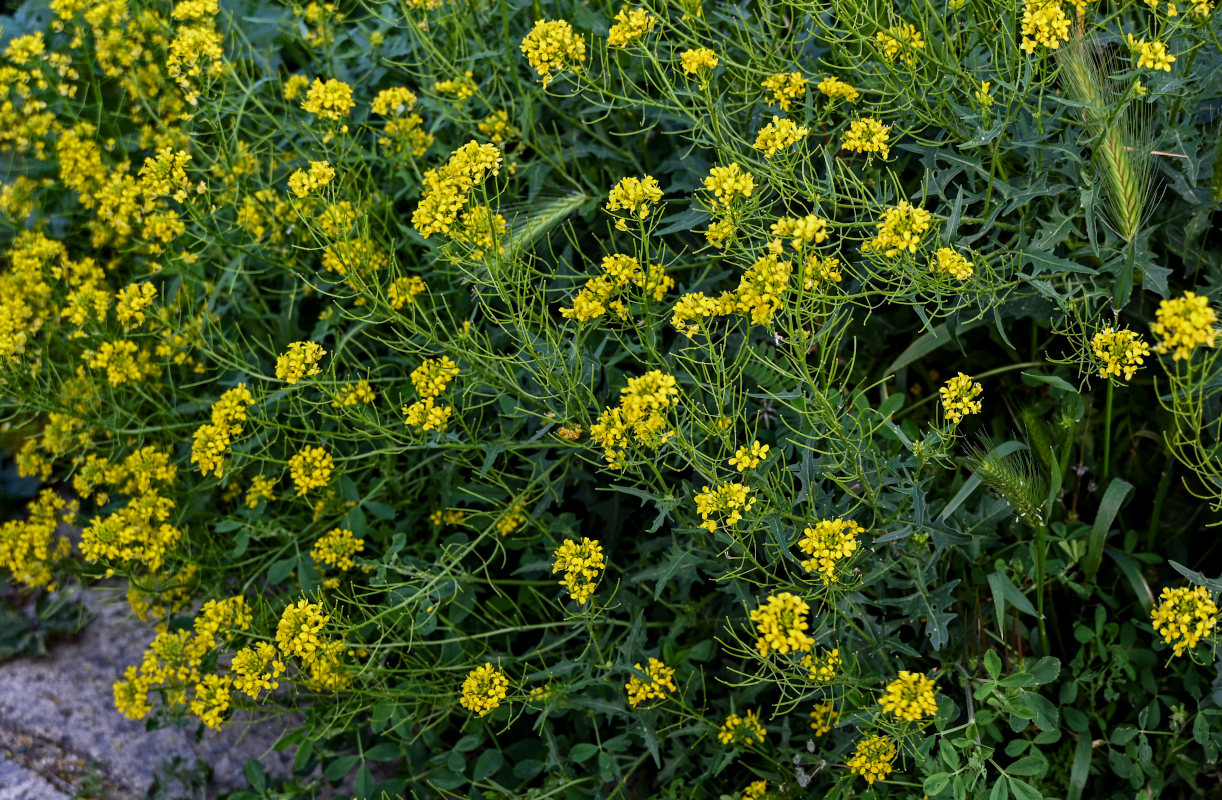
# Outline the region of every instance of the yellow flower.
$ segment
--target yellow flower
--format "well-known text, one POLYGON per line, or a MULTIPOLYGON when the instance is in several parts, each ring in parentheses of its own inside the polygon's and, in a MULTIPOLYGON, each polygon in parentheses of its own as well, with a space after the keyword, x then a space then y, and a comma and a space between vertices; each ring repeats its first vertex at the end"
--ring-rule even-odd
POLYGON ((451 79, 434 82, 434 91, 441 95, 447 95, 460 102, 474 95, 478 88, 473 79, 473 71, 466 71, 464 75, 451 79))
POLYGON ((790 246, 796 251, 801 251, 807 244, 821 244, 828 239, 828 224, 826 220, 814 214, 803 217, 788 217, 780 218, 770 226, 770 230, 777 236, 791 239, 790 246))
POLYGON ((823 683, 829 682, 834 679, 842 664, 838 648, 834 648, 821 655, 809 653, 804 655, 800 663, 803 669, 806 669, 808 673, 807 677, 812 681, 823 683))
POLYGON ((991 82, 987 81, 982 81, 980 87, 977 91, 975 96, 976 100, 983 108, 987 108, 993 105, 995 101, 991 94, 991 82))
POLYGON ((627 692, 630 705, 634 708, 644 701, 655 699, 665 699, 667 692, 675 692, 677 688, 673 680, 675 670, 656 658, 650 657, 648 661, 648 668, 644 670, 639 662, 634 665, 634 669, 640 672, 644 672, 646 677, 633 676, 625 686, 627 692))
POLYGON ((751 489, 740 483, 720 482, 714 487, 706 486, 697 493, 694 498, 698 512, 704 521, 699 527, 715 532, 719 527, 731 527, 741 520, 744 511, 749 511, 755 503, 755 497, 750 495, 751 489))
POLYGON ((564 572, 564 577, 559 583, 567 588, 572 599, 580 605, 584 605, 594 593, 601 573, 607 566, 599 541, 583 537, 580 543, 575 540, 565 540, 554 553, 553 573, 564 572))
POLYGON ((371 113, 380 116, 401 116, 411 111, 418 101, 416 94, 407 88, 401 87, 391 87, 380 91, 375 97, 371 105, 371 113))
POLYGON ((321 371, 317 364, 327 353, 319 344, 312 342, 294 342, 289 345, 288 351, 277 358, 275 374, 277 378, 284 380, 290 384, 295 384, 305 377, 316 375, 321 371))
POLYGON ((760 723, 756 714, 753 710, 748 710, 744 716, 733 713, 726 718, 718 733, 718 739, 722 744, 731 745, 749 745, 756 742, 763 743, 766 738, 766 731, 760 723))
POLYGON ((801 551, 810 557, 801 563, 807 572, 818 572, 823 579, 830 583, 835 579, 836 567, 839 562, 849 558, 859 547, 858 537, 865 533, 865 529, 854 521, 841 519, 817 521, 814 527, 804 528, 804 538, 799 541, 798 546, 801 551))
POLYGON ((754 176, 741 168, 738 164, 734 163, 725 166, 713 167, 703 182, 704 189, 714 195, 713 205, 728 208, 737 200, 750 198, 754 192, 755 184, 754 176))
POLYGON ((324 564, 335 567, 342 571, 350 570, 356 566, 353 557, 364 551, 364 539, 355 538, 353 533, 350 529, 336 528, 325 534, 316 541, 311 551, 311 558, 318 564, 324 564))
POLYGON ((717 55, 712 49, 706 48, 688 49, 680 53, 680 59, 683 70, 686 74, 695 75, 710 71, 717 67, 719 62, 717 55))
POLYGON ((329 483, 334 466, 334 461, 331 455, 322 447, 307 447, 293 456, 289 461, 290 475, 299 496, 305 494, 313 489, 325 487, 329 483))
POLYGON ((910 67, 914 67, 918 60, 917 51, 924 49, 925 43, 921 34, 911 23, 903 23, 890 29, 886 32, 878 31, 875 36, 875 41, 886 61, 893 61, 898 57, 900 61, 910 67))
POLYGON ((873 735, 859 742, 853 755, 847 763, 852 773, 864 777, 869 785, 878 780, 883 781, 893 770, 892 764, 897 754, 896 744, 886 735, 873 735))
POLYGON ((982 403, 976 399, 983 391, 982 386, 970 376, 959 372, 958 375, 939 388, 939 392, 946 419, 957 425, 968 415, 980 413, 982 409, 982 403))
POLYGON ((842 146, 845 150, 861 153, 879 153, 884 160, 889 157, 890 147, 887 140, 890 127, 873 118, 865 117, 851 122, 842 139, 842 146))
POLYGON ((329 184, 335 175, 335 169, 326 161, 315 161, 310 163, 310 170, 299 169, 290 175, 288 182, 289 189, 299 198, 305 198, 315 191, 329 184))
POLYGON ((756 140, 753 145, 754 149, 763 151, 766 158, 770 159, 779 152, 799 142, 808 135, 808 128, 798 126, 790 119, 773 116, 772 121, 758 131, 756 140))
POLYGON ((1161 635, 1166 643, 1173 646, 1175 656, 1182 656, 1184 651, 1195 648, 1202 638, 1210 636, 1216 628, 1218 609, 1207 590, 1199 585, 1191 588, 1164 588, 1160 596, 1160 602, 1152 611, 1152 621, 1155 631, 1161 635))
POLYGON ((739 472, 756 467, 766 458, 770 449, 770 445, 762 445, 757 441, 753 441, 751 445, 738 448, 734 456, 728 461, 729 465, 735 467, 739 472))
POLYGON ((793 101, 804 97, 808 80, 799 72, 782 72, 770 76, 761 83, 762 87, 771 93, 771 102, 779 106, 781 110, 788 111, 793 101))
POLYGON ((407 305, 415 302, 414 298, 425 291, 427 286, 424 280, 418 276, 409 276, 395 279, 391 284, 388 291, 389 304, 393 310, 400 310, 407 305))
POLYGON ((810 607, 805 601, 791 593, 785 592, 767 598, 766 602, 750 613, 749 617, 756 625, 758 636, 755 646, 761 656, 766 657, 775 652, 786 654, 792 651, 809 651, 815 640, 804 632, 809 628, 808 617, 810 607))
POLYGON ((283 661, 279 660, 276 649, 269 642, 258 642, 252 646, 241 649, 234 654, 231 663, 231 671, 234 677, 233 682, 234 689, 241 692, 257 700, 261 691, 274 691, 280 685, 276 679, 283 674, 285 667, 283 661))
POLYGON ((580 70, 586 51, 584 37, 575 33, 569 22, 562 20, 538 20, 522 42, 520 48, 531 67, 543 77, 544 87, 553 79, 553 72, 559 73, 567 69, 580 70))
POLYGON ((1051 50, 1056 50, 1068 38, 1070 21, 1060 0, 1024 0, 1021 28, 1022 39, 1021 49, 1030 54, 1041 46, 1051 50))
POLYGON ((973 263, 952 248, 942 247, 936 251, 934 259, 930 264, 930 271, 948 275, 960 281, 968 280, 973 275, 973 263))
POLYGON ((215 730, 220 730, 223 724, 223 717, 230 707, 230 695, 232 687, 232 680, 229 676, 205 675, 201 683, 195 686, 194 697, 189 706, 190 710, 208 727, 215 730))
POLYGON ((609 47, 618 48, 625 48, 631 46, 650 33, 656 25, 657 19, 650 14, 646 8, 635 8, 625 5, 615 16, 615 22, 609 30, 607 43, 609 47))
POLYGON ((1151 330, 1158 340, 1156 352, 1162 354, 1171 350, 1175 361, 1189 358, 1192 350, 1199 346, 1214 348, 1217 336, 1218 312, 1211 306, 1208 298, 1187 291, 1184 297, 1161 301, 1156 313, 1156 320, 1151 326, 1151 330))
POLYGON ((323 80, 315 77, 301 106, 304 111, 328 120, 340 120, 347 116, 355 105, 350 85, 335 79, 323 80))
MULTIPOLYGON (((649 175, 642 178, 624 177, 611 190, 605 207, 609 212, 624 211, 634 218, 642 220, 648 217, 654 206, 662 200, 663 194, 656 179, 649 175)), ((616 227, 622 230, 627 229, 623 219, 617 219, 616 227)))
POLYGON ((834 77, 823 78, 818 84, 816 88, 826 96, 832 99, 842 99, 851 103, 856 102, 859 98, 860 92, 849 84, 834 77))
POLYGON ((461 688, 461 706, 482 716, 499 707, 502 701, 506 699, 509 682, 504 673, 489 662, 467 674, 461 688))
POLYGON ((1175 60, 1174 56, 1169 54, 1166 44, 1159 42, 1148 42, 1143 39, 1139 40, 1129 33, 1127 39, 1130 51, 1138 57, 1137 68, 1142 69, 1160 70, 1169 72, 1172 64, 1175 60))
POLYGON ((306 661, 312 660, 322 643, 321 632, 330 617, 323 613, 321 605, 312 603, 305 599, 300 599, 296 605, 290 604, 285 607, 277 626, 276 639, 281 653, 287 656, 296 656, 306 661))
POLYGON ((1118 377, 1122 375, 1124 380, 1130 380, 1143 363, 1144 358, 1150 354, 1150 347, 1137 333, 1127 329, 1114 330, 1111 326, 1107 326, 1104 330, 1095 335, 1092 341, 1092 349, 1095 356, 1101 364, 1098 374, 1100 378, 1118 377))
POLYGON ((936 713, 936 696, 937 688, 934 682, 923 675, 908 671, 900 671, 896 680, 888 684, 879 702, 885 712, 893 714, 900 720, 916 721, 932 715, 936 713))
POLYGON ((838 721, 839 716, 832 701, 828 701, 816 705, 810 714, 811 720, 810 726, 815 736, 822 736, 831 731, 838 721))
POLYGON ((924 209, 912 206, 908 201, 902 200, 898 205, 888 208, 884 213, 883 217, 876 225, 877 232, 875 238, 865 243, 862 247, 863 251, 868 253, 881 252, 884 257, 893 258, 905 251, 915 253, 924 235, 930 228, 931 213, 924 209))

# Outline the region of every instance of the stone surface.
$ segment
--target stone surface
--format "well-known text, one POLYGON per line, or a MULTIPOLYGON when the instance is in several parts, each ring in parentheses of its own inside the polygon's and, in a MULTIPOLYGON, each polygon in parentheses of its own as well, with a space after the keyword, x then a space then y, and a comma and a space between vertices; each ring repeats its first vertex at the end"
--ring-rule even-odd
POLYGON ((195 726, 146 731, 143 723, 126 720, 113 707, 112 686, 128 665, 137 662, 155 634, 149 626, 131 618, 121 592, 98 588, 88 592, 85 602, 96 616, 75 640, 52 644, 48 658, 22 657, 0 664, 0 800, 58 800, 66 789, 70 798, 85 780, 104 788, 96 795, 121 800, 146 796, 163 764, 178 756, 187 770, 201 760, 213 770, 206 789, 209 796, 245 787, 244 767, 247 757, 259 758, 270 775, 287 776, 291 770, 291 751, 278 753, 270 749, 290 721, 279 716, 252 726, 238 716, 220 733, 208 731, 199 742, 194 738, 195 726))

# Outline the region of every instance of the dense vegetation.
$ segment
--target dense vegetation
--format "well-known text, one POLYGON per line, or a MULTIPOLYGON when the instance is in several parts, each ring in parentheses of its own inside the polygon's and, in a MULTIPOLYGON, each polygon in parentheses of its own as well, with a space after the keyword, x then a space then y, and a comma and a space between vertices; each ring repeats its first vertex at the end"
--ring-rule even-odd
MULTIPOLYGON (((1221 563, 1213 537, 1222 504, 1222 370, 1217 347, 1222 250, 1212 231, 1221 194, 1222 44, 1212 2, 778 0, 636 4, 415 0, 285 4, 247 0, 31 0, 2 21, 0 79, 0 406, 6 462, 16 469, 0 537, 6 620, 28 605, 59 621, 72 587, 117 578, 157 637, 114 684, 116 714, 206 730, 295 709, 296 776, 269 778, 252 763, 250 797, 331 796, 346 779, 359 796, 470 798, 1181 797, 1219 791, 1222 694, 1215 662, 1221 563)), ((26 630, 0 654, 32 646, 26 630)))

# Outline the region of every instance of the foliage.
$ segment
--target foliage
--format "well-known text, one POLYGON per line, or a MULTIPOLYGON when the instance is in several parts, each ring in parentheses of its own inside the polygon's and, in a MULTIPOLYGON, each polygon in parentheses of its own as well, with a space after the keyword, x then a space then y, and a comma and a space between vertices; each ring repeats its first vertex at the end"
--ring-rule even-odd
POLYGON ((159 633, 115 684, 116 709, 130 718, 217 729, 248 713, 301 715, 280 746, 295 748, 295 777, 275 782, 251 765, 249 797, 316 794, 318 778, 360 797, 851 797, 1178 797, 1215 788, 1222 713, 1213 680, 1218 560, 1207 533, 1222 503, 1219 245, 1207 235, 1222 192, 1216 116, 1222 46, 1211 4, 950 1, 945 8, 850 0, 635 5, 416 0, 316 3, 32 0, 4 22, 0 138, 7 171, 0 193, 0 394, 12 458, 43 490, 0 530, 0 566, 35 596, 115 575, 129 582, 131 610, 159 633), (1191 640, 1171 623, 1189 613, 1191 640))

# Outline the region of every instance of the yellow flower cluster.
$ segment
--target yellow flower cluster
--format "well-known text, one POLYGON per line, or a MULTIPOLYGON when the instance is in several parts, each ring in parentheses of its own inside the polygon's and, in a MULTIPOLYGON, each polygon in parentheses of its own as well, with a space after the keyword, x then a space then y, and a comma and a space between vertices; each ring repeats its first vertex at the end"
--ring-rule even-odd
POLYGON ((1159 603, 1152 611, 1152 622, 1155 631, 1162 636, 1165 642, 1173 647, 1175 656, 1182 656, 1184 651, 1194 649, 1202 638, 1210 636, 1216 630, 1218 609, 1207 590, 1201 586, 1175 588, 1165 587, 1160 594, 1159 603))
POLYGON ((952 248, 948 247, 941 247, 935 253, 934 258, 930 263, 930 271, 950 276, 960 281, 967 281, 973 274, 973 263, 952 248))
MULTIPOLYGON (((305 686, 318 691, 335 691, 343 688, 352 680, 344 662, 348 651, 343 641, 326 638, 322 632, 330 617, 323 613, 321 605, 301 598, 296 605, 290 604, 285 607, 277 627, 276 638, 280 652, 286 657, 298 656, 306 670, 305 686)), ((265 682, 270 684, 277 673, 274 659, 260 668, 255 660, 267 655, 265 651, 250 659, 255 692, 265 682), (260 673, 253 673, 253 669, 261 669, 260 673)))
POLYGON ((689 337, 694 337, 701 328, 701 321, 707 318, 725 316, 734 312, 737 298, 733 292, 724 292, 716 298, 709 297, 702 293, 689 293, 682 296, 672 310, 671 324, 675 329, 689 337))
POLYGON ((793 102, 804 97, 808 80, 799 72, 782 72, 770 76, 762 81, 762 88, 771 93, 771 102, 787 112, 793 102))
POLYGON ((285 663, 279 659, 277 649, 268 642, 259 642, 235 652, 231 662, 231 671, 233 675, 233 688, 256 700, 262 691, 274 691, 280 684, 276 679, 285 672, 285 663))
POLYGON ((255 402, 244 382, 224 393, 211 409, 211 422, 200 427, 194 432, 191 462, 197 464, 202 475, 214 474, 218 479, 222 476, 228 451, 233 438, 241 434, 243 422, 247 420, 247 408, 255 402))
POLYGON ((324 81, 320 78, 316 78, 308 90, 301 106, 304 111, 329 120, 335 121, 345 118, 355 106, 353 98, 352 87, 345 83, 336 79, 331 79, 324 81))
POLYGON ((500 143, 517 139, 522 131, 510 122, 508 110, 501 109, 491 113, 477 124, 477 129, 486 136, 494 143, 500 143))
MULTIPOLYGON (((646 219, 650 214, 654 206, 662 200, 663 194, 656 179, 649 175, 642 178, 624 177, 611 189, 605 209, 613 214, 618 211, 626 212, 628 216, 640 220, 646 219)), ((626 230, 626 219, 617 216, 616 227, 620 230, 626 230)))
POLYGON ((572 599, 580 605, 584 605, 595 591, 601 572, 606 569, 606 562, 599 541, 584 537, 579 541, 566 539, 554 553, 553 574, 563 572, 564 576, 560 582, 568 591, 572 599))
POLYGON ((455 78, 434 82, 434 91, 441 95, 450 97, 459 102, 467 99, 474 95, 478 88, 474 81, 472 71, 466 71, 463 75, 455 78))
POLYGON ((755 780, 742 790, 742 800, 769 800, 771 793, 769 793, 766 780, 755 780))
POLYGON ((364 539, 356 538, 351 530, 342 528, 336 528, 325 534, 316 541, 311 551, 311 556, 316 564, 325 564, 343 571, 350 570, 356 566, 353 557, 364 551, 364 539))
POLYGON ((368 405, 375 402, 376 396, 367 380, 362 379, 353 384, 347 384, 340 389, 331 404, 333 408, 351 407, 360 404, 368 405))
POLYGON ((723 723, 718 733, 718 740, 724 745, 750 745, 756 743, 763 743, 766 738, 766 732, 754 711, 749 709, 743 717, 734 712, 728 716, 723 723))
POLYGON ((398 86, 380 90, 371 103, 371 113, 380 116, 401 116, 411 111, 418 101, 417 95, 406 87, 398 86))
POLYGON ((575 33, 569 22, 562 20, 538 20, 522 42, 520 48, 532 68, 543 77, 544 87, 553 79, 553 72, 558 73, 568 69, 580 70, 587 51, 583 37, 575 33))
POLYGON ((274 488, 276 481, 269 477, 260 475, 253 478, 245 496, 245 503, 248 508, 256 509, 261 499, 270 503, 275 500, 274 488))
POLYGON ((1176 60, 1174 56, 1169 54, 1167 45, 1159 41, 1149 42, 1143 39, 1136 39, 1130 32, 1127 36, 1128 47, 1133 54, 1138 56, 1137 68, 1142 69, 1160 70, 1170 72, 1171 64, 1176 60))
POLYGON ((634 675, 625 686, 630 706, 634 708, 643 702, 655 699, 665 699, 667 693, 677 691, 674 679, 675 670, 660 660, 652 657, 648 659, 648 668, 643 669, 640 663, 634 665, 635 670, 646 673, 644 678, 634 675))
POLYGON ((838 648, 834 648, 821 655, 810 653, 804 656, 800 663, 803 669, 807 670, 807 676, 809 680, 822 683, 828 682, 834 679, 842 664, 838 648))
POLYGON ((489 662, 469 672, 462 685, 460 702, 463 707, 482 716, 499 707, 506 698, 509 682, 504 673, 489 662))
POLYGON ((821 257, 816 254, 812 254, 807 257, 802 266, 801 280, 804 288, 808 291, 812 290, 818 285, 826 283, 839 283, 843 279, 839 268, 841 263, 838 259, 830 257, 826 258, 821 257))
POLYGON ((893 258, 904 252, 915 253, 924 235, 931 227, 932 213, 922 208, 913 206, 906 200, 901 200, 897 205, 886 209, 882 218, 876 225, 876 236, 861 247, 864 253, 880 253, 887 258, 893 258))
POLYGON ((420 399, 410 405, 403 406, 401 410, 405 417, 405 424, 423 431, 435 430, 444 431, 453 413, 453 406, 437 404, 436 400, 459 374, 459 367, 447 355, 440 358, 427 359, 411 373, 410 379, 420 399))
POLYGON ((678 403, 678 388, 673 376, 655 370, 638 377, 630 378, 626 387, 622 389, 619 405, 605 409, 590 430, 591 439, 605 451, 605 457, 611 469, 621 469, 626 464, 629 445, 634 443, 646 449, 655 450, 675 435, 667 420, 667 412, 678 403))
POLYGON ((775 652, 782 654, 810 650, 815 640, 804 632, 809 628, 808 615, 810 611, 809 604, 792 593, 784 592, 767 598, 766 602, 750 613, 749 618, 755 623, 758 636, 755 646, 761 656, 766 657, 775 652))
POLYGON ((276 639, 280 652, 287 656, 295 656, 308 661, 318 650, 322 641, 320 634, 330 617, 323 613, 321 605, 302 599, 296 605, 290 604, 285 607, 277 626, 276 639))
POLYGON ((1037 48, 1042 46, 1050 50, 1056 50, 1069 37, 1070 18, 1065 12, 1064 6, 1060 0, 1024 0, 1021 28, 1022 40, 1021 49, 1029 54, 1034 53, 1037 48))
POLYGON ((852 773, 864 777, 869 785, 877 780, 882 781, 893 771, 892 763, 897 755, 896 744, 887 735, 873 735, 859 742, 853 755, 847 763, 852 773))
POLYGON ((936 696, 937 688, 934 681, 918 673, 903 670, 898 673, 897 679, 888 684, 879 701, 883 711, 895 715, 899 720, 916 721, 932 715, 936 713, 936 696))
POLYGON ((53 591, 56 587, 53 576, 54 565, 69 555, 71 543, 67 537, 56 535, 61 523, 72 523, 77 508, 50 489, 44 489, 28 507, 27 520, 11 520, 0 525, 0 570, 7 572, 15 581, 30 588, 45 588, 53 591))
POLYGON ((600 318, 610 309, 621 321, 628 321, 628 307, 624 298, 630 287, 635 286, 642 290, 645 298, 651 298, 655 302, 662 302, 666 292, 673 288, 674 282, 661 265, 650 265, 644 270, 635 257, 621 254, 606 255, 602 262, 603 274, 590 279, 574 298, 571 306, 559 309, 565 319, 574 319, 581 323, 600 318))
POLYGON ((800 127, 790 119, 773 116, 772 121, 759 130, 752 148, 763 151, 766 159, 770 159, 779 152, 786 149, 799 142, 806 137, 809 131, 806 127, 800 127))
POLYGON ((424 280, 418 276, 408 276, 395 279, 390 285, 388 291, 389 304, 393 310, 400 310, 409 304, 413 304, 416 296, 426 291, 427 286, 424 280))
POLYGON ((718 482, 715 487, 706 486, 695 495, 694 500, 699 514, 704 521, 699 527, 714 533, 719 527, 731 527, 741 520, 744 512, 752 508, 756 499, 749 488, 743 484, 734 482, 718 482))
POLYGON ((839 562, 849 558, 859 547, 859 536, 865 533, 865 529, 854 521, 841 519, 817 521, 814 527, 804 528, 804 536, 798 543, 799 549, 809 557, 801 563, 807 572, 816 572, 828 583, 834 582, 836 575, 836 567, 839 562))
POLYGON ((119 386, 129 382, 138 383, 146 377, 160 375, 160 370, 151 360, 152 355, 147 348, 142 349, 133 341, 119 339, 112 341, 105 341, 96 349, 82 353, 86 363, 92 369, 106 371, 107 381, 113 386, 119 386))
POLYGON ((761 257, 744 273, 734 294, 734 312, 750 318, 752 324, 767 325, 771 323, 776 312, 784 306, 784 300, 790 288, 789 282, 793 272, 792 262, 783 261, 773 252, 761 257))
POLYGON ((752 174, 744 170, 735 162, 725 166, 714 167, 710 169, 710 174, 703 180, 703 188, 714 195, 713 207, 729 208, 734 202, 740 199, 747 199, 751 197, 755 188, 755 180, 752 174))
POLYGON ((756 440, 749 446, 738 447, 734 456, 728 462, 730 466, 735 467, 738 472, 742 472, 746 469, 753 469, 766 459, 770 449, 770 445, 762 445, 756 440))
POLYGON ((288 188, 299 198, 305 198, 315 191, 329 184, 335 175, 335 171, 328 161, 312 161, 308 170, 304 169, 298 169, 291 174, 288 181, 288 188))
POLYGON ((323 447, 306 447, 291 457, 289 461, 290 476, 299 497, 314 489, 324 487, 329 483, 334 467, 334 459, 323 447))
POLYGON ((327 353, 318 343, 300 341, 289 344, 287 352, 278 356, 275 371, 276 377, 291 385, 297 383, 305 377, 314 376, 321 372, 317 364, 327 353))
POLYGON ((815 705, 810 714, 811 721, 810 726, 815 736, 823 736, 832 730, 839 721, 839 713, 835 710, 834 701, 828 701, 815 705))
POLYGON ((842 147, 846 150, 859 153, 879 153, 884 160, 889 157, 890 149, 888 138, 890 127, 871 117, 865 117, 851 122, 842 139, 842 147))
POLYGON ((1092 351, 1101 365, 1098 374, 1099 378, 1121 377, 1125 380, 1130 380, 1150 353, 1150 347, 1137 332, 1127 329, 1116 329, 1108 326, 1092 338, 1092 351))
POLYGON ((625 48, 632 45, 649 34, 657 24, 657 19, 644 8, 634 8, 626 5, 614 16, 615 22, 609 29, 607 43, 610 48, 625 48))
MULTIPOLYGON (((812 243, 821 244, 828 239, 828 224, 826 220, 813 213, 804 217, 788 217, 780 218, 769 227, 772 233, 779 237, 791 239, 790 246, 796 251, 801 252, 805 246, 812 243)), ((779 242, 771 248, 778 253, 781 246, 779 242)))
POLYGON ((982 409, 982 402, 976 399, 982 394, 982 386, 970 376, 963 373, 959 373, 944 385, 938 389, 946 418, 957 426, 966 415, 979 414, 982 409))
POLYGON ((423 179, 423 195, 412 216, 413 227, 425 238, 437 232, 448 234, 466 205, 472 189, 489 175, 497 175, 502 161, 501 151, 493 144, 481 144, 472 140, 455 151, 444 166, 426 172, 423 179))
POLYGON ((155 301, 157 297, 157 288, 151 282, 131 283, 116 293, 115 304, 116 317, 121 325, 125 327, 143 325, 147 318, 145 312, 155 301))
POLYGON ((915 67, 919 58, 918 51, 924 49, 925 43, 922 35, 911 23, 903 23, 898 26, 892 27, 886 32, 880 31, 875 34, 875 42, 886 61, 894 61, 897 57, 903 63, 910 67, 915 67))
POLYGON ((818 84, 816 88, 823 94, 832 99, 841 99, 851 103, 856 102, 860 96, 860 92, 851 85, 835 77, 830 77, 822 79, 818 84))
POLYGON ((161 570, 166 555, 181 539, 181 531, 166 521, 175 505, 173 501, 150 491, 132 498, 127 505, 106 516, 97 517, 84 529, 79 546, 83 557, 88 561, 116 561, 131 565, 142 565, 152 573, 161 570))
POLYGON ((1151 324, 1151 330, 1158 340, 1156 352, 1161 354, 1171 351, 1175 361, 1189 358, 1192 351, 1199 346, 1214 348, 1218 332, 1217 327, 1218 318, 1217 311, 1211 306, 1208 298, 1187 291, 1184 297, 1161 301, 1156 312, 1156 321, 1151 324))
POLYGON ((719 62, 717 54, 711 48, 696 48, 680 52, 680 60, 684 73, 692 75, 699 75, 703 72, 708 72, 717 67, 719 62))

